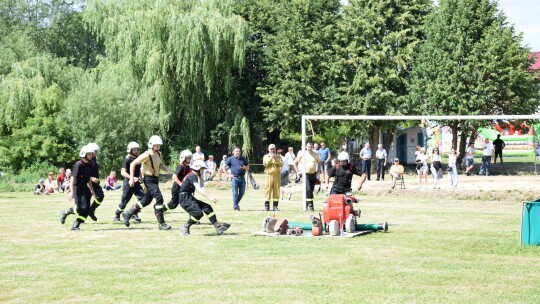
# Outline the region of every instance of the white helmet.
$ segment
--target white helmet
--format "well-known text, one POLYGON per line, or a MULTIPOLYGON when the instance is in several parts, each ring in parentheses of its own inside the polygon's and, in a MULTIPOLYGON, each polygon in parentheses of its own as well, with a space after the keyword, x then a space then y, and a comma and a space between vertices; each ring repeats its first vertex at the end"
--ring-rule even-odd
POLYGON ((198 171, 202 168, 206 169, 206 165, 204 161, 200 160, 196 160, 191 167, 193 171, 198 171))
POLYGON ((83 146, 80 150, 79 157, 85 157, 87 153, 92 153, 95 151, 91 149, 87 146, 89 145, 87 145, 83 146))
POLYGON ((340 161, 349 161, 349 154, 347 152, 343 151, 344 152, 340 152, 337 158, 339 162, 340 161))
POLYGON ((99 151, 100 149, 100 147, 95 143, 91 143, 87 144, 87 147, 92 150, 93 153, 95 153, 99 151))
POLYGON ((136 142, 130 142, 127 147, 127 152, 130 153, 132 149, 136 148, 140 148, 139 144, 136 142))
POLYGON ((179 156, 180 162, 184 162, 185 158, 187 157, 191 157, 193 155, 191 151, 186 149, 187 150, 183 150, 180 154, 180 158, 179 156))
POLYGON ((154 145, 163 145, 163 143, 162 139, 158 136, 156 135, 152 135, 154 136, 151 136, 148 143, 148 147, 151 149, 152 149, 154 145))

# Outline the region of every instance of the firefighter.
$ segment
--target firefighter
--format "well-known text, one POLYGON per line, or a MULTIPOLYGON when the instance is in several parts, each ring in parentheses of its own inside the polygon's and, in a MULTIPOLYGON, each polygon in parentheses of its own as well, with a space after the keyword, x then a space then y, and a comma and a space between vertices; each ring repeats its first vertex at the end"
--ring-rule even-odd
POLYGON ((266 179, 265 202, 265 212, 270 210, 269 204, 271 199, 273 199, 273 211, 279 211, 278 206, 280 195, 280 191, 281 177, 280 172, 283 162, 280 155, 276 154, 276 147, 274 144, 270 144, 268 148, 269 153, 264 156, 263 159, 264 172, 266 173, 266 179))
POLYGON ((98 145, 94 143, 90 143, 86 146, 93 151, 92 162, 92 167, 91 180, 94 190, 95 195, 94 196, 94 200, 91 206, 90 205, 90 210, 88 215, 93 221, 97 221, 97 217, 95 215, 95 211, 102 203, 104 199, 104 193, 102 187, 98 184, 100 183, 99 178, 99 165, 97 161, 97 153, 100 149, 98 145))
POLYGON ((180 165, 178 165, 175 171, 172 176, 173 181, 173 185, 171 189, 171 193, 172 197, 170 202, 167 204, 165 204, 165 211, 177 208, 179 201, 179 189, 184 179, 191 171, 190 165, 193 154, 190 150, 185 150, 180 153, 180 165))
MULTIPOLYGON (((338 164, 334 167, 328 170, 328 173, 326 177, 326 188, 328 191, 328 183, 330 177, 335 177, 334 182, 331 189, 330 194, 344 194, 352 192, 351 185, 352 179, 354 175, 362 176, 362 172, 358 170, 355 166, 349 163, 349 153, 342 151, 338 156, 338 164)), ((360 190, 360 186, 357 189, 358 192, 360 190)))
POLYGON ((317 167, 320 162, 320 158, 319 154, 313 151, 312 143, 306 143, 306 149, 298 152, 297 156, 294 162, 294 168, 297 173, 301 173, 299 169, 299 165, 305 157, 306 165, 303 169, 302 174, 306 174, 306 210, 314 211, 313 194, 314 190, 317 171, 317 167))
MULTIPOLYGON (((143 208, 150 204, 153 198, 157 201, 154 206, 155 213, 159 226, 158 226, 160 230, 170 230, 171 228, 165 221, 163 213, 163 204, 164 200, 161 192, 159 188, 158 180, 160 169, 171 173, 170 169, 162 163, 160 149, 163 144, 162 140, 159 136, 155 135, 149 139, 148 146, 149 149, 134 160, 130 166, 130 172, 135 172, 135 167, 141 163, 144 177, 143 178, 143 182, 147 190, 143 198, 128 210, 122 213, 125 225, 129 228, 131 216, 138 213, 143 208)), ((135 186, 135 178, 131 178, 129 182, 130 187, 135 186)))
POLYGON ((190 217, 188 220, 180 229, 183 235, 189 235, 191 226, 199 222, 203 215, 203 213, 206 214, 210 221, 214 226, 218 235, 220 235, 230 227, 230 224, 218 222, 213 209, 210 205, 199 200, 193 196, 195 190, 203 196, 209 199, 214 203, 217 203, 217 198, 209 196, 200 185, 200 180, 206 167, 204 161, 198 160, 193 163, 191 168, 192 172, 185 177, 179 189, 180 204, 185 211, 189 213, 190 217))
MULTIPOLYGON (((132 162, 137 158, 139 154, 139 150, 140 146, 137 142, 130 142, 127 147, 128 154, 125 159, 122 166, 121 174, 124 178, 121 201, 115 213, 114 222, 120 222, 120 215, 124 210, 128 203, 131 199, 134 194, 137 198, 140 202, 144 196, 144 192, 141 185, 141 165, 139 164, 135 166, 135 170, 132 172, 130 167, 132 162), (132 188, 129 184, 129 180, 132 179, 135 181, 132 188)), ((135 212, 131 218, 137 222, 141 222, 141 220, 135 212)))
POLYGON ((67 210, 60 210, 60 221, 63 225, 68 214, 76 214, 77 217, 73 223, 71 230, 80 230, 80 224, 84 223, 90 211, 90 204, 92 196, 95 195, 91 179, 93 149, 86 146, 81 148, 79 155, 80 160, 75 163, 73 169, 70 181, 70 187, 72 190, 68 195, 68 200, 70 201, 75 197, 75 211, 71 208, 67 210))

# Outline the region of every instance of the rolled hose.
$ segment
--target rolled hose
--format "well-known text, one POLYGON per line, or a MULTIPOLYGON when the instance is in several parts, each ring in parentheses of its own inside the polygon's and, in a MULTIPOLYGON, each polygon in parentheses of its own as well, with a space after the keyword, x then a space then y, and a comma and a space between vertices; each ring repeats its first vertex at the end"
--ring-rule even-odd
POLYGON ((358 231, 364 231, 368 230, 375 231, 382 231, 387 232, 388 230, 388 223, 386 222, 382 223, 374 224, 356 224, 355 226, 355 230, 358 231))

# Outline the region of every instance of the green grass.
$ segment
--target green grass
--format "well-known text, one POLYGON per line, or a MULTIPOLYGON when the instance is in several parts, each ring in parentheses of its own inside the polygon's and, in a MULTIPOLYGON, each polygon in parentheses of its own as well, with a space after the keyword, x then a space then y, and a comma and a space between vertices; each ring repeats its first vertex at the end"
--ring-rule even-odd
MULTIPOLYGON (((241 204, 242 212, 233 212, 230 190, 226 184, 207 185, 208 190, 221 199, 215 207, 218 219, 233 224, 223 236, 217 236, 205 217, 202 225, 192 227, 192 236, 184 237, 179 234, 178 228, 187 218, 187 214, 178 210, 165 215, 167 220, 174 228, 170 231, 159 231, 150 206, 140 214, 144 222, 130 227, 111 223, 120 196, 120 192, 107 192, 103 205, 97 210, 98 222, 87 221, 80 231, 69 231, 73 215, 64 226, 58 222, 57 210, 70 206, 63 195, 37 197, 26 193, 0 193, 0 303, 63 303, 82 302, 115 303, 363 303, 375 302, 456 303, 540 302, 540 247, 519 245, 521 204, 512 191, 494 189, 469 196, 462 191, 440 190, 414 191, 413 177, 407 177, 408 190, 389 192, 375 182, 367 182, 361 195, 362 223, 389 221, 389 233, 376 233, 352 239, 328 238, 273 238, 252 236, 268 213, 263 212, 263 191, 248 190, 241 204)), ((307 221, 310 215, 300 211, 299 193, 295 193, 293 200, 282 203, 279 216, 295 221, 307 221)), ((528 189, 518 191, 520 197, 533 197, 539 190, 537 182, 528 189)), ((167 201, 170 196, 170 182, 162 187, 167 201)), ((322 194, 315 200, 320 207, 322 194)), ((461 180, 464 188, 466 183, 464 176, 461 180)), ((262 182, 262 174, 256 177, 262 182)))

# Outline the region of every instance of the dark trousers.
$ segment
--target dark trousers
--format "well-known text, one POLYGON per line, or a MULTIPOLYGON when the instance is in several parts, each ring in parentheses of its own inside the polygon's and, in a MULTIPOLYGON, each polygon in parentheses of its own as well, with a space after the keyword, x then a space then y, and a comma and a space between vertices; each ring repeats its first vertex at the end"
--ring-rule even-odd
POLYGON ((176 209, 179 204, 179 192, 180 187, 177 183, 173 181, 174 184, 173 185, 171 189, 171 200, 166 205, 166 210, 176 209))
POLYGON ((95 200, 99 202, 99 203, 103 202, 104 198, 104 192, 102 188, 99 184, 91 182, 94 190, 95 196, 95 200))
POLYGON ((184 210, 191 216, 192 220, 199 221, 203 217, 203 213, 207 215, 211 223, 216 223, 217 219, 214 213, 212 206, 197 199, 192 195, 188 193, 180 193, 179 196, 179 203, 184 210))
POLYGON ((79 223, 83 223, 86 219, 89 214, 90 210, 91 199, 92 195, 86 183, 84 186, 76 187, 74 195, 76 210, 77 219, 76 219, 79 223))
POLYGON ((144 207, 148 206, 151 202, 154 197, 156 201, 154 209, 162 209, 164 200, 158 184, 158 177, 152 176, 144 176, 144 183, 147 189, 147 191, 142 199, 141 198, 140 204, 144 207))
POLYGON ((125 179, 123 183, 123 192, 121 197, 121 201, 118 207, 118 211, 123 211, 131 199, 134 194, 140 202, 141 201, 145 195, 140 183, 135 183, 133 187, 129 187, 129 180, 125 179))
POLYGON ((367 175, 367 179, 370 180, 371 174, 371 159, 367 159, 369 160, 362 160, 362 173, 365 173, 367 175))
POLYGON ((309 205, 313 206, 313 200, 314 196, 313 194, 315 185, 316 173, 312 173, 314 174, 306 174, 306 203, 309 205))
POLYGON ((503 163, 502 150, 503 149, 498 150, 500 149, 495 149, 494 154, 494 163, 498 162, 497 161, 497 157, 499 156, 500 158, 500 162, 503 163))
POLYGON ((383 181, 384 180, 385 170, 385 165, 384 167, 385 159, 377 159, 376 167, 377 173, 377 179, 378 181, 381 177, 383 181))

